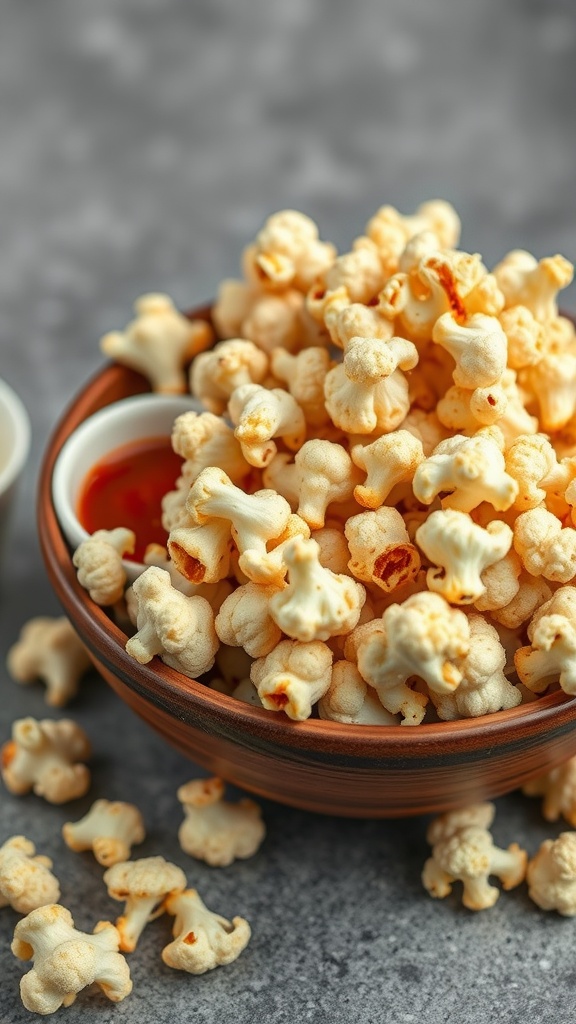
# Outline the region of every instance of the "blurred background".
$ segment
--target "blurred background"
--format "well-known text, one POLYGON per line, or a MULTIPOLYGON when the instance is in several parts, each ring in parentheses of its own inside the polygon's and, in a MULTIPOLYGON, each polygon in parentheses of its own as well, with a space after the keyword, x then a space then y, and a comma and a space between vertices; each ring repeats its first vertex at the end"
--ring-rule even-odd
MULTIPOLYGON (((58 407, 101 361, 97 342, 102 332, 126 324, 134 297, 147 290, 167 290, 184 308, 214 295, 219 279, 237 273, 240 251, 273 210, 294 206, 318 220, 322 236, 345 249, 380 205, 387 202, 408 213, 425 198, 451 199, 464 221, 463 247, 493 263, 512 247, 525 247, 539 256, 558 251, 576 258, 575 119, 576 73, 576 14, 572 0, 480 0, 465 5, 459 0, 243 0, 3 0, 0 37, 0 373, 17 384, 35 419, 36 457, 58 407)), ((576 307, 574 290, 564 303, 576 307)))

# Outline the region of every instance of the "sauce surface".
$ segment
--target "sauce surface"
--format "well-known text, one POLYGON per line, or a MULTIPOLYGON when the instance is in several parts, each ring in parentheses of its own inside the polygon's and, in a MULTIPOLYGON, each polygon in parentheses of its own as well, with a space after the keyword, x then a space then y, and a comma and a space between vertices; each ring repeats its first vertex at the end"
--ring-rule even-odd
POLYGON ((181 470, 183 460, 173 452, 169 437, 151 437, 126 444, 113 450, 91 468, 85 477, 81 486, 77 506, 77 517, 89 534, 101 529, 112 529, 120 525, 133 530, 136 536, 136 547, 133 555, 127 557, 131 560, 141 562, 147 545, 153 543, 166 545, 167 535, 161 524, 161 500, 165 493, 173 489, 181 470))

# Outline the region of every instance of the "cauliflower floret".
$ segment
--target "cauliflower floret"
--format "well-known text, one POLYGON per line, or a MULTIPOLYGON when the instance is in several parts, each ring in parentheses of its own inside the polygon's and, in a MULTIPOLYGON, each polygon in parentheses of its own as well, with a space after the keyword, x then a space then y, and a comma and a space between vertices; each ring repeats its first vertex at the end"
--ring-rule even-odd
POLYGON ((350 553, 349 568, 356 578, 365 582, 374 584, 385 593, 391 593, 401 586, 415 579, 420 569, 420 557, 416 548, 410 541, 409 535, 401 515, 396 509, 388 506, 383 506, 375 511, 365 512, 348 518, 344 530, 350 553))
POLYGON ((500 380, 506 368, 507 356, 507 339, 498 319, 478 313, 469 317, 464 323, 458 321, 451 312, 443 314, 436 322, 432 332, 432 340, 443 347, 455 360, 456 366, 453 372, 454 383, 458 386, 470 389, 492 387, 500 380))
POLYGON ((372 687, 368 686, 354 664, 345 660, 334 663, 330 687, 318 703, 318 712, 321 719, 356 725, 398 725, 398 718, 386 711, 372 687))

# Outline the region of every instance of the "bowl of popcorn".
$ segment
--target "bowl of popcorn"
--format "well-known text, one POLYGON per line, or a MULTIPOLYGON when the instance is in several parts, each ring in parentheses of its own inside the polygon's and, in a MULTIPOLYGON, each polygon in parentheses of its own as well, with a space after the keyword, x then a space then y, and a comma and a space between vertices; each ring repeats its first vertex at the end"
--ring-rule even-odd
POLYGON ((272 215, 242 256, 242 279, 222 281, 214 305, 183 315, 164 294, 141 297, 133 322, 101 340, 110 361, 76 396, 54 431, 45 455, 39 490, 39 530, 43 554, 56 594, 101 674, 136 713, 183 753, 220 776, 254 793, 309 810, 351 816, 397 816, 449 809, 510 791, 576 753, 576 338, 573 322, 558 312, 557 295, 572 280, 573 266, 559 254, 538 260, 525 251, 511 251, 490 272, 479 256, 458 249, 460 221, 452 206, 440 200, 425 203, 410 217, 384 205, 343 255, 321 237, 313 220, 293 210, 272 215), (86 482, 99 475, 86 457, 86 480, 73 491, 58 484, 59 459, 86 421, 143 394, 160 402, 166 394, 187 395, 199 405, 175 416, 170 437, 151 438, 145 421, 130 435, 141 447, 110 452, 149 490, 129 522, 117 498, 125 484, 97 503, 86 482), (86 531, 86 539, 74 548, 63 529, 62 503, 86 531), (177 456, 168 484, 156 479, 169 456, 177 456), (162 534, 149 533, 155 516, 162 534), (128 579, 125 559, 137 564, 128 579))

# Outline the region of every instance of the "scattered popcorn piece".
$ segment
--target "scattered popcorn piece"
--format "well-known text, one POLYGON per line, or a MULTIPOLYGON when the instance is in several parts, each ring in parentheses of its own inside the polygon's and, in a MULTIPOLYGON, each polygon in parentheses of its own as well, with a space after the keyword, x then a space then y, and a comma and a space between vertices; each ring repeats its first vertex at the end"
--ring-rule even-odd
POLYGON ((558 519, 544 508, 538 507, 525 512, 518 516, 514 525, 514 547, 521 559, 524 568, 533 576, 544 576, 547 580, 566 584, 576 576, 576 530, 570 527, 563 528, 558 519))
POLYGON ((388 607, 381 618, 363 628, 367 630, 357 648, 358 668, 365 681, 375 688, 384 707, 393 714, 401 713, 405 725, 419 724, 423 717, 427 698, 407 685, 412 676, 421 677, 436 694, 444 694, 453 692, 462 680, 462 674, 454 659, 465 657, 470 647, 470 629, 468 620, 464 613, 451 607, 440 595, 427 592, 412 595, 400 605, 394 604, 388 607))
POLYGON ((283 557, 288 569, 289 584, 284 588, 272 595, 269 601, 270 615, 285 634, 304 643, 315 640, 326 640, 333 636, 344 635, 356 626, 366 597, 364 588, 348 575, 336 574, 325 568, 319 562, 319 545, 312 539, 294 538, 285 548, 283 557))
POLYGON ((26 914, 44 905, 53 903, 59 899, 60 889, 58 880, 51 872, 52 860, 44 855, 36 855, 35 845, 22 835, 9 837, 0 848, 0 907, 9 906, 18 913, 26 914))
POLYGON ((460 604, 472 604, 484 594, 485 588, 481 575, 485 569, 504 558, 512 545, 513 533, 508 524, 494 519, 485 529, 474 523, 468 514, 452 509, 433 511, 416 531, 415 540, 427 557, 435 565, 427 570, 427 583, 429 590, 439 593, 449 602, 460 604))
POLYGON ((55 1012, 62 1006, 70 1006, 83 989, 96 984, 111 1002, 119 1002, 131 993, 132 985, 128 964, 119 951, 119 933, 110 922, 99 922, 91 935, 75 929, 72 916, 66 908, 57 904, 51 904, 34 910, 16 925, 11 949, 16 957, 26 961, 33 960, 35 966, 21 979, 20 988, 22 1002, 27 1010, 44 1015, 55 1012))
POLYGON ((507 365, 507 338, 497 318, 478 313, 471 316, 464 322, 460 322, 449 312, 442 315, 435 323, 432 334, 433 341, 443 347, 455 360, 456 366, 453 372, 454 383, 458 386, 470 389, 489 387, 495 385, 501 378, 507 365))
POLYGON ((401 370, 411 370, 418 362, 418 353, 412 342, 396 336, 384 343, 378 339, 354 337, 347 344, 343 361, 328 372, 325 379, 324 390, 326 408, 334 424, 343 430, 360 434, 369 434, 377 430, 381 433, 395 430, 405 418, 410 408, 407 381, 401 370))
POLYGON ((387 594, 415 579, 420 569, 420 557, 416 547, 411 542, 401 514, 396 509, 388 506, 383 506, 375 511, 364 512, 349 518, 345 525, 345 534, 350 552, 349 569, 359 580, 374 584, 387 594))
POLYGON ((367 478, 364 483, 356 486, 354 490, 354 497, 359 504, 369 509, 378 509, 385 502, 393 488, 399 483, 412 481, 415 471, 424 458, 422 442, 407 429, 400 429, 384 435, 368 445, 356 444, 351 449, 351 458, 355 465, 367 473, 367 478))
POLYGON ((245 798, 235 803, 224 800, 224 782, 219 778, 192 780, 178 789, 177 797, 183 806, 186 816, 178 832, 180 846, 186 853, 213 866, 226 867, 236 859, 249 858, 256 853, 265 836, 265 827, 261 817, 260 807, 253 800, 245 798))
POLYGON ((126 581, 126 574, 122 564, 122 558, 125 554, 134 552, 135 544, 135 534, 122 526, 112 530, 98 530, 78 546, 73 556, 73 564, 78 570, 77 575, 80 585, 88 591, 91 598, 96 604, 104 606, 113 605, 123 597, 126 581))
POLYGON ((415 497, 424 504, 430 504, 439 495, 448 492, 442 499, 442 506, 469 513, 482 502, 489 502, 497 511, 504 511, 512 505, 516 498, 519 488, 517 482, 505 472, 502 434, 495 428, 489 428, 490 432, 481 432, 470 438, 458 434, 441 442, 430 457, 421 462, 414 475, 413 486, 415 497))
POLYGON ((234 389, 228 404, 229 415, 236 428, 234 434, 240 444, 243 456, 250 465, 262 468, 270 463, 278 449, 272 438, 282 438, 286 447, 293 451, 298 450, 303 444, 306 434, 306 423, 303 411, 290 393, 279 388, 268 389, 257 384, 247 384, 234 389))
POLYGON ((312 707, 327 691, 331 683, 332 653, 325 643, 318 641, 303 643, 293 640, 284 640, 267 656, 254 662, 251 669, 251 679, 257 688, 260 699, 267 710, 276 711, 284 711, 288 717, 296 721, 301 721, 310 717, 312 707))
POLYGON ((562 832, 556 840, 548 839, 543 842, 535 856, 529 861, 527 869, 528 895, 542 910, 556 910, 560 915, 572 917, 576 915, 576 832, 562 832))
POLYGON ((125 802, 100 799, 95 801, 87 814, 77 822, 66 822, 62 828, 62 835, 67 846, 77 852, 91 849, 97 862, 106 867, 129 859, 132 845, 142 843, 145 838, 145 829, 142 815, 135 805, 125 802))
POLYGON ((531 780, 522 787, 523 793, 528 796, 540 796, 544 797, 542 808, 543 817, 548 821, 555 822, 562 816, 572 827, 576 829, 576 757, 572 757, 554 769, 531 780))
POLYGON ((234 390, 240 386, 252 383, 260 383, 268 373, 269 363, 268 356, 251 341, 243 338, 235 338, 217 343, 212 350, 197 357, 192 364, 190 374, 190 392, 201 401, 212 414, 220 415, 226 411, 228 401, 234 390))
POLYGON ((356 725, 398 725, 398 718, 386 711, 372 688, 368 686, 354 665, 345 659, 334 664, 329 689, 318 703, 319 715, 321 719, 356 725))
POLYGON ((12 738, 0 749, 1 774, 6 788, 15 795, 24 795, 31 791, 53 804, 60 804, 84 795, 90 786, 90 772, 84 764, 74 763, 90 757, 90 744, 84 731, 72 720, 64 719, 57 721, 46 719, 38 721, 30 717, 14 721, 12 728, 12 738))
POLYGON ((160 856, 155 856, 131 861, 119 862, 108 868, 103 877, 109 896, 116 900, 125 901, 124 913, 117 919, 116 924, 120 939, 119 948, 124 952, 132 952, 136 947, 141 934, 146 924, 165 911, 164 901, 170 894, 182 892, 186 886, 186 877, 181 869, 160 856))
POLYGON ((9 649, 7 657, 7 668, 12 677, 19 682, 26 684, 40 678, 46 685, 46 704, 57 707, 62 707, 77 694, 80 679, 90 667, 91 661, 85 648, 68 619, 64 616, 58 618, 38 617, 31 619, 23 626, 18 641, 9 649))
POLYGON ((193 974, 201 974, 218 966, 230 963, 236 959, 247 945, 251 935, 251 930, 247 921, 236 915, 231 922, 219 915, 207 909, 196 890, 189 889, 181 893, 171 895, 166 902, 167 912, 175 916, 173 932, 174 940, 162 950, 162 959, 167 966, 193 974))
POLYGON ((474 614, 469 616, 470 636, 470 650, 459 664, 463 679, 453 694, 432 695, 438 716, 442 720, 475 717, 514 707, 521 703, 522 694, 507 678, 504 671, 506 664, 506 652, 501 644, 497 630, 480 615, 474 614))
POLYGON ((212 667, 218 644, 214 623, 214 614, 207 600, 197 596, 187 597, 172 587, 169 573, 153 565, 140 575, 132 586, 137 600, 137 633, 126 642, 126 652, 142 665, 148 663, 155 655, 159 655, 165 664, 191 678, 196 678, 212 667))
POLYGON ((535 693, 543 693, 550 683, 558 680, 562 689, 572 695, 576 694, 576 587, 566 586, 557 590, 552 597, 535 612, 528 628, 529 646, 522 647, 515 653, 515 664, 521 682, 535 693))
POLYGON ((432 897, 444 898, 451 892, 453 881, 463 882, 462 904, 470 910, 482 910, 493 906, 500 894, 499 889, 489 884, 488 879, 491 874, 500 879, 505 890, 509 890, 520 884, 526 874, 527 854, 515 843, 511 844, 506 851, 494 845, 489 829, 494 817, 494 804, 485 803, 472 805, 443 815, 433 821, 427 830, 427 840, 433 848, 431 857, 426 861, 422 875, 423 884, 432 897))
POLYGON ((269 654, 280 641, 283 633, 273 618, 270 606, 271 599, 281 591, 274 585, 266 586, 249 582, 235 590, 223 603, 215 620, 216 633, 223 644, 233 647, 242 647, 251 657, 258 658, 269 654))

